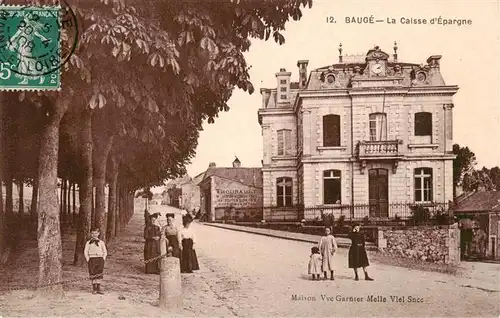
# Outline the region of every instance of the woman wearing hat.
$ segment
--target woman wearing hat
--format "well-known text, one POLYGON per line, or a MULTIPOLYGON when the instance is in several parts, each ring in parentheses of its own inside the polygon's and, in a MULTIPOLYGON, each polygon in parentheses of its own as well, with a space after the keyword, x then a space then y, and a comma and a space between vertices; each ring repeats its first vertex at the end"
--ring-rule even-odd
POLYGON ((180 236, 180 232, 176 225, 174 223, 175 214, 173 213, 167 213, 166 216, 167 220, 167 224, 165 227, 165 233, 167 241, 167 251, 169 246, 172 247, 172 256, 175 257, 180 258, 180 243, 181 241, 180 236))
POLYGON ((359 280, 358 273, 358 268, 362 267, 365 275, 365 280, 372 281, 374 280, 369 277, 366 269, 369 265, 367 254, 365 248, 365 239, 364 235, 360 231, 360 225, 356 223, 353 227, 352 232, 348 235, 351 240, 351 246, 349 250, 349 254, 348 258, 349 268, 353 268, 355 275, 355 280, 359 280))
MULTIPOLYGON (((160 247, 159 242, 161 234, 161 230, 157 219, 160 214, 156 213, 149 216, 150 220, 146 225, 144 231, 145 246, 144 247, 144 257, 145 261, 156 257, 160 255, 160 247)), ((159 260, 154 260, 156 261, 149 262, 145 264, 145 274, 159 274, 159 260)))
POLYGON ((181 269, 181 273, 191 273, 195 270, 199 270, 199 266, 195 250, 196 242, 195 234, 190 227, 193 220, 190 214, 188 214, 183 217, 183 222, 184 228, 180 231, 181 249, 181 260, 180 265, 181 269))

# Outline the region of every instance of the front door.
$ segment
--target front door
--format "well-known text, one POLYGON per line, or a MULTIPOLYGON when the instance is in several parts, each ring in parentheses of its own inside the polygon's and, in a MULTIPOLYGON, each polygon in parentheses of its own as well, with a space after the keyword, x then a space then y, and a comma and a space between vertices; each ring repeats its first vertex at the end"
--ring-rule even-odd
POLYGON ((370 217, 388 217, 388 170, 379 168, 380 169, 369 169, 369 195, 370 217))

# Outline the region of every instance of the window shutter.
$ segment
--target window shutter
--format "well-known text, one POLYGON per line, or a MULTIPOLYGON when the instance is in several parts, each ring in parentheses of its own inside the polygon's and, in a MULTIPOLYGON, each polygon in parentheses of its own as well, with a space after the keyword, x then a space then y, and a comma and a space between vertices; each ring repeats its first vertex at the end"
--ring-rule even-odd
POLYGON ((278 133, 278 155, 283 155, 284 149, 284 137, 283 130, 279 130, 278 133))
POLYGON ((291 130, 286 130, 285 133, 285 154, 287 155, 291 155, 292 153, 292 145, 291 134, 291 130))

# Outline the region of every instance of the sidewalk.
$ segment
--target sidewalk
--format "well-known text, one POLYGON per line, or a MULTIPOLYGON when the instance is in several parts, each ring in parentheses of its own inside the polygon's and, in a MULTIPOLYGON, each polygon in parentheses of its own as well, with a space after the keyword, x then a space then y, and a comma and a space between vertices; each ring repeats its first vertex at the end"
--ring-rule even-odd
MULTIPOLYGON (((252 227, 229 224, 213 223, 199 223, 203 225, 221 228, 231 230, 255 234, 262 235, 284 239, 306 242, 315 244, 319 242, 321 236, 317 235, 299 233, 276 230, 269 229, 265 228, 256 228, 252 227)), ((351 244, 350 239, 341 237, 335 237, 338 247, 343 248, 349 248, 351 244)), ((373 243, 370 242, 366 242, 366 250, 376 251, 378 250, 377 246, 373 243)))
MULTIPOLYGON (((0 277, 4 278, 0 283, 0 316, 41 317, 47 316, 64 317, 173 317, 174 313, 162 310, 158 307, 159 285, 159 275, 144 275, 144 264, 140 261, 143 257, 144 241, 143 237, 144 227, 143 210, 137 208, 135 214, 117 238, 108 243, 108 257, 105 264, 103 284, 104 295, 92 295, 87 266, 80 267, 72 265, 75 240, 75 230, 66 231, 63 240, 63 281, 69 281, 64 284, 65 298, 60 300, 37 299, 34 295, 34 288, 15 290, 19 286, 36 286, 38 275, 38 255, 36 239, 22 242, 23 250, 8 267, 0 267, 0 277)), ((207 283, 207 276, 216 281, 224 281, 222 274, 211 271, 205 263, 206 259, 200 254, 199 259, 201 270, 191 275, 182 275, 182 286, 183 308, 175 316, 193 317, 198 316, 211 316, 226 317, 232 315, 231 311, 225 307, 216 290, 207 283)))

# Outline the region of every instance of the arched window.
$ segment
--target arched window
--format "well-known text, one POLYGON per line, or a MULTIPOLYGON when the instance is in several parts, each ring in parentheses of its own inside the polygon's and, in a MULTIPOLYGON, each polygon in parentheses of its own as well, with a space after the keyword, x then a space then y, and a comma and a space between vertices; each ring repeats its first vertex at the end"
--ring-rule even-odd
POLYGON ((282 178, 277 178, 277 206, 280 207, 292 206, 292 178, 286 177, 280 177, 282 178))
POLYGON ((431 136, 432 134, 432 113, 428 112, 417 112, 419 113, 415 113, 415 122, 414 120, 415 128, 415 136, 431 136))
POLYGON ((431 202, 433 199, 433 190, 432 183, 433 177, 432 173, 432 168, 416 168, 414 171, 414 180, 415 202, 431 202))
POLYGON ((341 204, 341 170, 328 170, 323 172, 323 176, 324 200, 324 204, 341 204))
POLYGON ((333 147, 340 146, 341 140, 340 136, 341 132, 340 121, 340 116, 338 115, 331 114, 323 116, 323 147, 333 147))

